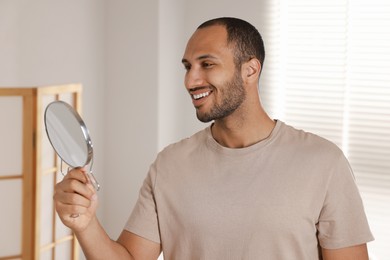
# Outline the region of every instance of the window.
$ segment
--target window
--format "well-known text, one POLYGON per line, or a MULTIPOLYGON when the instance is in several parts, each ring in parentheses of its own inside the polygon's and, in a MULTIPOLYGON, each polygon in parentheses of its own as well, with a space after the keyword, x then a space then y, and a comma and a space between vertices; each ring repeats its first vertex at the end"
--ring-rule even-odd
POLYGON ((390 236, 390 44, 390 2, 385 0, 373 0, 369 1, 357 0, 280 0, 269 2, 262 14, 267 21, 260 29, 265 41, 266 49, 265 66, 260 85, 260 91, 264 106, 271 115, 297 127, 316 133, 332 141, 342 148, 351 163, 365 206, 370 225, 376 241, 369 243, 370 259, 390 259, 390 254, 387 249, 390 236))

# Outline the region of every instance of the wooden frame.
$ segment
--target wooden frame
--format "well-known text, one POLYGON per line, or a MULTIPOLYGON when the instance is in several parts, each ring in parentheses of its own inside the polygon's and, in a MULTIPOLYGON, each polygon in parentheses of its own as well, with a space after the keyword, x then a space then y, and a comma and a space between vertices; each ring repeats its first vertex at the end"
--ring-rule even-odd
POLYGON ((44 113, 43 100, 43 96, 52 96, 56 100, 60 100, 62 94, 71 94, 73 102, 73 106, 80 114, 81 110, 81 102, 82 86, 79 84, 69 84, 66 85, 20 88, 0 88, 0 96, 21 96, 23 107, 22 111, 23 123, 23 132, 22 136, 23 140, 22 155, 22 173, 13 173, 0 176, 0 180, 18 179, 22 179, 22 229, 21 254, 12 256, 0 256, 0 260, 11 259, 39 260, 42 252, 52 250, 52 259, 55 260, 55 248, 63 242, 72 241, 71 251, 71 260, 77 260, 79 255, 78 245, 75 235, 70 235, 56 240, 56 214, 53 206, 52 227, 52 242, 46 245, 40 245, 41 225, 40 221, 41 217, 41 185, 43 176, 53 173, 53 187, 56 183, 58 178, 56 178, 59 166, 53 150, 54 167, 47 169, 43 169, 41 164, 42 138, 45 130, 41 127, 43 120, 44 113))

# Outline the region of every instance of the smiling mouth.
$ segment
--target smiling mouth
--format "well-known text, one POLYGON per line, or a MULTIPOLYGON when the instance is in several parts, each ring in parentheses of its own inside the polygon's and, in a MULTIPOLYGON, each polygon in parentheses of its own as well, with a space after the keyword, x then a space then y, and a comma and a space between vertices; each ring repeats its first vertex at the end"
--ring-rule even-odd
POLYGON ((208 91, 206 92, 205 92, 197 94, 192 94, 192 98, 195 100, 199 100, 200 99, 208 96, 211 92, 212 91, 208 91))

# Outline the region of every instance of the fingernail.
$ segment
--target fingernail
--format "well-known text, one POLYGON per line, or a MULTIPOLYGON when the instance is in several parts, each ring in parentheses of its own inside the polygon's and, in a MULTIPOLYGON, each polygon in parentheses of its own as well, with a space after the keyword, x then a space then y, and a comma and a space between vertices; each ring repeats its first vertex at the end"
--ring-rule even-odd
POLYGON ((93 201, 97 200, 97 194, 94 194, 91 198, 92 202, 93 201))

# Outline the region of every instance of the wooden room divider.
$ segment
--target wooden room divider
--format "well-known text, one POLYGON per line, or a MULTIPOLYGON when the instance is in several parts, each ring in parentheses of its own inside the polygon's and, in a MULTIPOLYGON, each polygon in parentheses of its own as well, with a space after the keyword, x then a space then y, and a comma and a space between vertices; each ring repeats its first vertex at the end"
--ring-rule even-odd
POLYGON ((27 260, 43 260, 47 259, 58 260, 66 259, 77 260, 79 253, 77 240, 70 230, 63 225, 55 212, 53 198, 54 187, 58 179, 62 178, 59 161, 47 138, 44 125, 44 110, 49 103, 55 100, 62 100, 68 102, 80 113, 81 105, 82 86, 78 84, 70 84, 66 85, 16 88, 12 87, 0 87, 0 208, 0 260, 20 259, 27 260))

